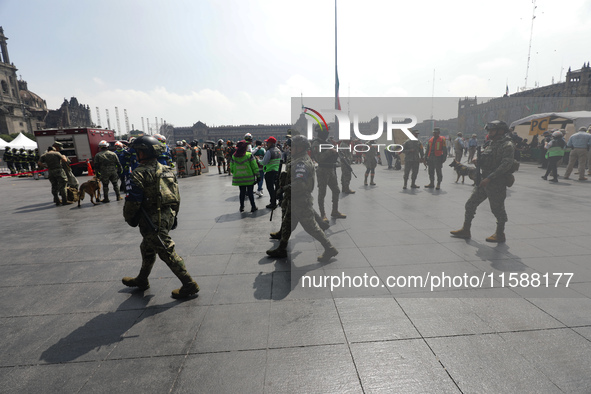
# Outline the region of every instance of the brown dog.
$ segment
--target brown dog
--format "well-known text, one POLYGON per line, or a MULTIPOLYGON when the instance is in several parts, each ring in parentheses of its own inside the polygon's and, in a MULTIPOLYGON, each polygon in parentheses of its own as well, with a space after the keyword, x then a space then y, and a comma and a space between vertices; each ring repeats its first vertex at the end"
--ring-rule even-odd
POLYGON ((78 207, 80 207, 80 203, 83 199, 86 192, 90 197, 91 201, 93 205, 99 205, 92 200, 99 201, 100 197, 100 193, 101 187, 100 181, 94 176, 90 181, 85 182, 80 186, 79 191, 78 207))
POLYGON ((457 184, 461 176, 462 178, 462 183, 464 183, 465 176, 469 176, 469 179, 475 181, 476 175, 476 168, 471 166, 467 166, 460 163, 454 159, 450 164, 449 166, 454 168, 457 174, 457 178, 455 182, 457 184))

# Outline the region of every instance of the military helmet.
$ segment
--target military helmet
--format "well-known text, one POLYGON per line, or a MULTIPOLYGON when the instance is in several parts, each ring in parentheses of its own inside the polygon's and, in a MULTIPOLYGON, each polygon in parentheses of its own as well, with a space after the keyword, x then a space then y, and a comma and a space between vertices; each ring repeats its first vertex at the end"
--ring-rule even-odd
POLYGON ((509 131, 509 127, 508 126, 505 122, 497 120, 496 120, 486 124, 485 129, 486 130, 499 130, 505 133, 509 131))
POLYGON ((163 147, 157 139, 151 136, 144 135, 137 138, 131 143, 130 147, 138 151, 142 151, 150 158, 157 158, 162 152, 163 147))
POLYGON ((296 135, 291 138, 291 145, 292 149, 299 148, 306 150, 310 149, 310 144, 307 138, 301 135, 296 135))

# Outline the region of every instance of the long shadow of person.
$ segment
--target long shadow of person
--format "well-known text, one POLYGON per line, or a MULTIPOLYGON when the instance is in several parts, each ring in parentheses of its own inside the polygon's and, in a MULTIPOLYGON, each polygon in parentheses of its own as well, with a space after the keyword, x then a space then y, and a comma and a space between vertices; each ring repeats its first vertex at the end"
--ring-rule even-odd
POLYGON ((527 265, 523 263, 520 257, 509 252, 509 246, 504 243, 498 244, 493 247, 479 243, 473 240, 469 240, 468 243, 477 247, 476 256, 480 258, 483 261, 489 261, 492 269, 504 272, 526 272, 527 265), (505 256, 510 257, 506 260, 505 256))
POLYGON ((123 340, 126 332, 132 327, 148 316, 153 316, 179 304, 176 300, 166 304, 146 307, 153 295, 143 297, 143 291, 133 292, 114 312, 109 312, 98 315, 50 347, 41 354, 40 359, 50 363, 62 363, 75 360, 94 350, 97 352, 123 340))

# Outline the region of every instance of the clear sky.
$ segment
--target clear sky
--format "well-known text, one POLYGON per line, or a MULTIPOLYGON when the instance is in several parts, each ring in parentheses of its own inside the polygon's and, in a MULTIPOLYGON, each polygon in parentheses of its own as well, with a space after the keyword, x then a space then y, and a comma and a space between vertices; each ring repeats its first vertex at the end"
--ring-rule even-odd
MULTIPOLYGON (((109 109, 112 128, 116 128, 115 107, 119 108, 121 128, 125 130, 123 109, 127 109, 130 123, 141 130, 141 116, 153 122, 155 117, 177 126, 189 126, 198 121, 211 125, 290 123, 290 97, 334 96, 334 0, 284 0, 0 0, 0 23, 7 37, 10 58, 31 90, 46 100, 49 108, 57 109, 65 98, 75 97, 82 103, 90 106, 96 123, 96 107, 100 108, 102 124, 106 126, 105 109, 109 109)), ((501 0, 491 1, 457 0, 440 1, 338 0, 338 65, 342 105, 346 107, 346 97, 392 97, 470 96, 495 97, 503 95, 507 84, 511 93, 524 86, 533 8, 532 0, 501 0)), ((568 68, 578 69, 591 59, 591 0, 537 0, 527 87, 564 80, 568 68)))

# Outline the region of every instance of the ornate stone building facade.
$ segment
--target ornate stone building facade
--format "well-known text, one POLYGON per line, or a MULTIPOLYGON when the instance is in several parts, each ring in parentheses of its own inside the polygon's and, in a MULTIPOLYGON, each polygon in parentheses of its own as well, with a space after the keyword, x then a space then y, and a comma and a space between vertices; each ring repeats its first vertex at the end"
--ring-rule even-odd
POLYGON ((23 80, 17 80, 16 67, 10 61, 7 44, 8 39, 4 34, 2 27, 0 27, 0 134, 25 133, 33 133, 33 131, 45 128, 90 127, 94 126, 92 122, 89 107, 78 103, 77 99, 73 96, 69 101, 65 99, 61 107, 56 110, 48 110, 46 102, 36 94, 29 90, 27 82, 23 80))

